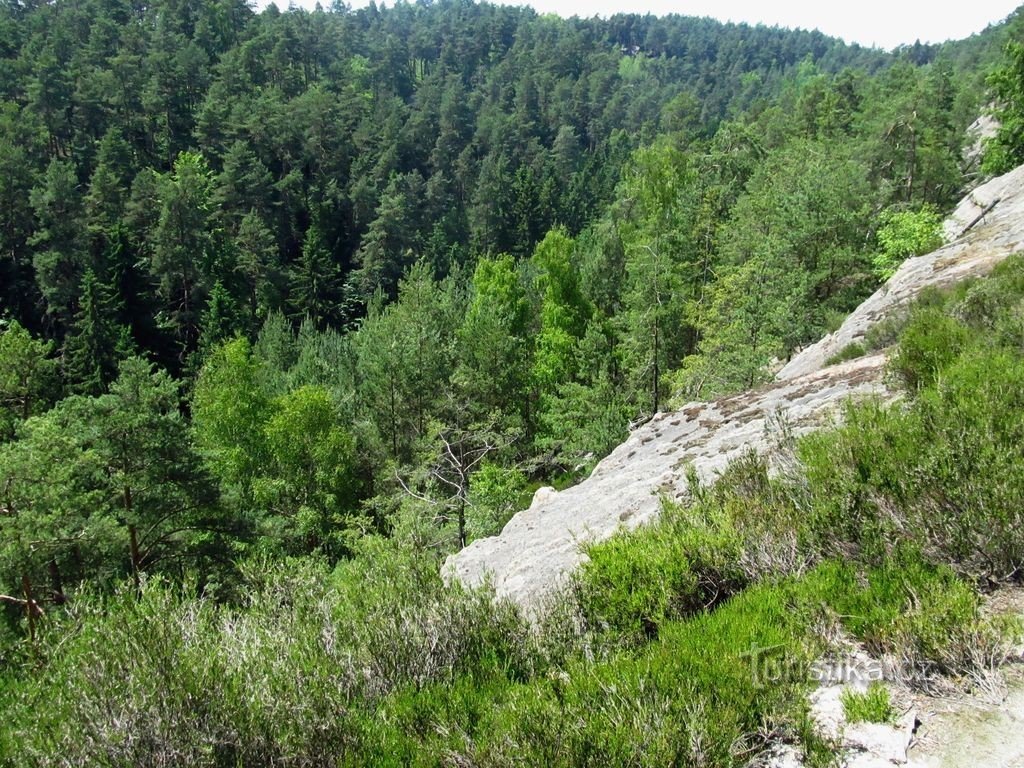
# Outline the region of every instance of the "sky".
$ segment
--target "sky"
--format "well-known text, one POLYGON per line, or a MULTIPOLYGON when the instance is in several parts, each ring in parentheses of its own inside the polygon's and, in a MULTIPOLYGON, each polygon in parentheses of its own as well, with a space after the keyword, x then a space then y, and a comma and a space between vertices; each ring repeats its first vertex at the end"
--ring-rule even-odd
MULTIPOLYGON (((758 23, 794 28, 815 29, 847 41, 888 49, 917 41, 934 42, 963 38, 1005 18, 1015 9, 1021 0, 933 0, 929 2, 894 0, 711 0, 528 0, 516 0, 514 4, 531 5, 541 13, 553 12, 565 17, 598 15, 605 16, 619 12, 652 13, 659 15, 674 13, 695 16, 707 16, 724 21, 758 23)), ((293 0, 294 4, 312 8, 317 0, 293 0)), ((368 0, 347 0, 352 7, 364 6, 368 0)), ((277 0, 279 7, 287 7, 289 0, 277 0)))
POLYGON ((901 0, 743 0, 532 0, 526 3, 541 12, 553 12, 563 16, 608 15, 618 12, 650 12, 660 15, 670 13, 710 17, 725 21, 756 23, 794 28, 815 29, 847 41, 888 49, 915 41, 934 42, 963 38, 1007 17, 1022 0, 995 0, 908 2, 901 0))

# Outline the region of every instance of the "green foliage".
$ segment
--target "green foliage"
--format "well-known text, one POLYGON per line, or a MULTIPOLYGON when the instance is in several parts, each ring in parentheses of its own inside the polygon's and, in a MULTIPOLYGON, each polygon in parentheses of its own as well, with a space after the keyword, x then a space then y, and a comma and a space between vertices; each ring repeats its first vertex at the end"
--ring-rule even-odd
POLYGON ((194 432, 197 445, 207 466, 227 489, 232 489, 246 499, 251 493, 253 480, 260 466, 264 465, 266 448, 262 428, 269 419, 271 408, 270 398, 264 388, 264 368, 246 340, 238 338, 223 345, 212 354, 201 371, 192 399, 194 432))
POLYGON ((875 681, 870 684, 865 691, 861 692, 848 687, 844 689, 840 697, 846 719, 850 723, 864 722, 875 723, 887 723, 892 721, 896 715, 890 699, 888 690, 883 683, 875 681))
POLYGON ((45 410, 57 389, 57 364, 51 357, 54 344, 34 339, 30 333, 15 321, 0 329, 0 442, 13 436, 14 428, 17 423, 45 410))
POLYGON ((497 534, 514 514, 522 508, 526 486, 526 477, 516 468, 504 468, 497 464, 484 462, 470 479, 469 497, 472 509, 468 522, 470 539, 497 534))
POLYGON ((155 578, 145 581, 140 595, 125 589, 104 600, 84 593, 74 601, 71 614, 48 631, 38 652, 50 661, 43 672, 12 693, 5 727, 19 736, 18 763, 31 764, 59 751, 69 764, 84 765, 99 759, 122 765, 171 758, 200 765, 285 763, 365 762, 391 745, 410 743, 409 715, 379 718, 378 713, 401 713, 403 699, 420 690, 418 710, 429 714, 431 687, 454 682, 471 670, 485 678, 516 673, 527 637, 516 614, 483 598, 442 590, 435 574, 429 585, 397 581, 394 588, 369 594, 364 585, 417 571, 398 551, 373 549, 374 558, 333 577, 312 560, 276 564, 253 563, 246 584, 249 601, 244 609, 230 610, 155 578), (48 697, 47 712, 35 712, 32 702, 38 696, 48 697))
POLYGON ((782 727, 790 720, 802 683, 799 671, 808 661, 798 621, 792 620, 785 588, 762 587, 740 596, 715 611, 664 627, 659 640, 634 657, 622 654, 589 664, 577 662, 516 694, 500 714, 488 753, 500 758, 513 753, 532 763, 565 766, 595 761, 603 763, 647 766, 703 761, 724 765, 738 764, 733 755, 736 744, 746 744, 757 750, 755 733, 761 729, 782 727), (794 675, 765 685, 749 661, 750 651, 761 648, 782 649, 794 675))
POLYGON ((941 371, 953 361, 965 347, 970 334, 969 329, 956 319, 949 316, 942 308, 924 309, 913 315, 901 333, 899 348, 891 359, 890 368, 904 386, 912 392, 935 383, 941 371))
POLYGON ((754 454, 732 464, 724 475, 710 489, 702 487, 696 477, 689 478, 694 500, 687 505, 665 503, 659 522, 587 548, 589 560, 581 567, 575 588, 588 622, 628 642, 635 642, 667 620, 683 618, 714 607, 754 581, 799 572, 804 563, 795 549, 795 531, 799 517, 792 508, 788 490, 768 476, 768 466, 754 454))
POLYGON ((359 399, 390 456, 403 462, 410 459, 420 440, 427 438, 432 415, 438 412, 447 397, 449 376, 454 367, 453 354, 458 319, 462 309, 462 298, 451 280, 439 284, 433 280, 426 265, 421 263, 413 268, 400 285, 398 302, 383 307, 382 295, 373 303, 356 341, 359 378, 359 399))
POLYGON ((64 590, 85 579, 105 584, 125 574, 127 565, 135 575, 144 569, 180 575, 186 561, 206 578, 214 569, 205 557, 224 525, 211 510, 212 492, 187 439, 187 427, 180 413, 178 387, 166 373, 135 357, 122 363, 108 394, 97 397, 69 397, 47 413, 27 420, 19 431, 19 439, 4 447, 0 460, 4 496, 2 577, 5 588, 16 592, 23 578, 48 586, 51 599, 59 604, 65 599, 64 590))
POLYGON ((826 359, 825 364, 827 366, 835 365, 844 362, 862 357, 867 353, 867 349, 861 342, 851 342, 838 351, 838 352, 826 359))
POLYGON ((1006 43, 1002 65, 993 71, 987 79, 997 101, 993 116, 998 120, 999 126, 996 136, 986 143, 982 166, 983 170, 992 174, 1006 173, 1024 161, 1024 44, 1014 38, 1006 43))
POLYGON ((789 354, 797 347, 822 335, 830 311, 851 311, 873 286, 867 278, 862 243, 870 214, 867 200, 868 170, 851 145, 839 148, 797 138, 776 149, 758 167, 730 212, 728 232, 720 246, 723 265, 703 300, 696 326, 700 341, 673 379, 680 400, 700 398, 751 387, 769 376, 768 364, 789 354))
POLYGON ((960 127, 976 106, 979 55, 919 48, 895 58, 817 36, 677 17, 562 20, 515 7, 440 4, 256 13, 239 3, 141 6, 127 16, 96 5, 23 4, 0 19, 0 587, 16 596, 27 581, 46 613, 31 629, 12 603, 0 622, 0 762, 90 764, 737 764, 756 754, 764 732, 808 733, 799 697, 820 621, 841 619, 858 638, 946 671, 970 669, 969 648, 995 648, 968 588, 934 563, 948 562, 960 573, 999 577, 1021 567, 1019 422, 1020 279, 1012 272, 914 312, 893 369, 916 391, 901 410, 867 406, 833 434, 804 444, 805 472, 770 479, 766 463, 748 456, 655 526, 594 547, 575 587, 535 628, 487 593, 444 588, 437 572, 448 549, 500 528, 532 484, 578 476, 623 438, 632 419, 663 407, 672 387, 685 396, 721 393, 766 379, 773 364, 832 325, 873 287, 871 231, 891 262, 925 246, 927 224, 959 189, 960 127), (766 687, 742 661, 753 648, 776 647, 796 675, 766 687), (896 531, 921 553, 894 552, 896 531), (847 565, 811 563, 835 554, 856 559, 847 565))
POLYGON ((193 398, 193 431, 207 467, 220 480, 226 503, 250 519, 264 548, 298 554, 319 551, 336 558, 350 549, 352 536, 361 529, 361 519, 356 513, 360 494, 355 437, 343 425, 341 413, 329 390, 322 386, 299 383, 297 387, 275 396, 267 364, 253 353, 250 343, 238 337, 217 349, 203 367, 193 398))
POLYGON ((897 342, 907 321, 908 317, 906 313, 897 309, 871 326, 865 335, 864 343, 868 350, 874 351, 889 348, 897 342))
POLYGON ((653 414, 658 411, 665 398, 664 375, 688 350, 689 334, 683 326, 685 302, 695 288, 689 283, 707 280, 707 266, 702 270, 696 261, 701 257, 694 239, 697 199, 696 170, 688 156, 667 142, 636 152, 621 187, 620 194, 630 201, 630 216, 620 224, 618 233, 624 253, 623 309, 617 319, 621 325, 622 355, 628 374, 628 390, 643 411, 653 414))
POLYGON ((537 338, 533 376, 543 395, 556 389, 559 384, 573 380, 576 375, 575 347, 584 334, 592 309, 580 290, 577 270, 573 262, 574 243, 563 231, 551 230, 537 247, 531 259, 532 265, 538 272, 537 286, 540 297, 540 326, 537 338))
POLYGON ((294 313, 301 318, 308 318, 317 328, 322 328, 335 318, 335 311, 341 297, 341 277, 335 261, 324 239, 324 232, 315 223, 305 234, 301 257, 292 269, 290 285, 290 298, 294 313))
POLYGON ((915 211, 890 211, 883 214, 881 218, 882 225, 877 235, 882 251, 873 258, 873 266, 876 276, 882 281, 887 280, 892 276, 903 261, 911 257, 925 254, 941 246, 943 241, 941 233, 942 215, 932 206, 925 206, 915 211))
POLYGON ((914 397, 908 407, 883 407, 871 403, 849 408, 842 427, 804 439, 800 450, 813 498, 814 527, 828 533, 820 541, 826 552, 843 553, 860 550, 868 558, 880 558, 896 538, 914 541, 928 557, 975 575, 1013 574, 1022 562, 1022 543, 1017 531, 1020 462, 1018 396, 1022 372, 1014 328, 1021 300, 1020 263, 1012 258, 990 278, 945 297, 930 297, 912 311, 891 364, 914 397))
POLYGON ((269 523, 271 530, 262 533, 287 550, 308 551, 318 549, 336 556, 350 545, 346 538, 359 532, 355 517, 359 495, 359 484, 355 474, 355 441, 339 424, 338 413, 328 392, 320 387, 304 386, 276 399, 270 406, 272 414, 263 427, 267 464, 253 481, 255 501, 273 511, 274 517, 269 523))
POLYGON ((493 259, 483 258, 478 262, 473 275, 471 293, 462 323, 457 333, 458 366, 451 378, 461 394, 481 415, 494 410, 502 412, 512 427, 517 421, 523 423, 528 419, 531 360, 534 342, 531 334, 533 314, 528 295, 512 257, 504 256, 493 259))
POLYGON ((69 162, 53 157, 40 184, 32 190, 31 201, 40 225, 29 241, 38 248, 33 260, 37 284, 46 303, 47 313, 59 322, 70 322, 85 264, 85 248, 80 236, 82 202, 73 165, 69 162))
POLYGON ((657 627, 668 619, 685 617, 711 607, 743 587, 745 579, 738 565, 741 546, 740 537, 720 510, 676 510, 671 511, 671 523, 663 523, 653 529, 624 534, 588 548, 588 560, 581 568, 577 585, 578 596, 588 622, 628 641, 657 633, 657 627))
POLYGON ((116 374, 119 354, 127 343, 125 329, 119 329, 111 316, 110 299, 92 271, 88 269, 82 279, 80 306, 75 318, 72 332, 67 341, 66 350, 65 376, 73 383, 74 390, 86 394, 101 394, 116 374))
POLYGON ((149 237, 152 251, 150 270, 157 283, 157 291, 168 319, 174 329, 184 354, 193 351, 198 341, 202 292, 210 287, 209 273, 212 265, 211 208, 213 178, 206 159, 198 152, 183 152, 175 160, 172 171, 158 179, 159 216, 149 237))

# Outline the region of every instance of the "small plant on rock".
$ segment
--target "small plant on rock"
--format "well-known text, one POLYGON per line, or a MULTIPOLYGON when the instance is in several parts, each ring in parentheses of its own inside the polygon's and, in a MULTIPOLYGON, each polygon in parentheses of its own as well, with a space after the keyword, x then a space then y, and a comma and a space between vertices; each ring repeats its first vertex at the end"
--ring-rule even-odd
POLYGON ((884 723, 891 722, 895 716, 895 711, 892 705, 888 689, 880 682, 875 681, 870 684, 866 691, 858 691, 852 688, 845 688, 840 697, 846 719, 851 723, 863 722, 878 723, 884 723))

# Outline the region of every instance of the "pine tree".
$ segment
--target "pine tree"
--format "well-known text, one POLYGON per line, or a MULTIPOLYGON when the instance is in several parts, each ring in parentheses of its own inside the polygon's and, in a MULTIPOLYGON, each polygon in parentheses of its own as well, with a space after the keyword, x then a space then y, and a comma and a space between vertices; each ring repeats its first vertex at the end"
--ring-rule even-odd
POLYGON ((210 199, 212 188, 212 176, 202 154, 184 151, 175 161, 173 172, 160 180, 159 195, 161 205, 159 218, 152 236, 151 272, 158 281, 158 290, 178 339, 180 360, 195 349, 199 333, 199 320, 209 263, 213 254, 210 233, 210 199))
POLYGON ((14 321, 5 326, 0 323, 0 441, 7 439, 12 435, 14 424, 42 411, 58 392, 59 386, 56 361, 52 359, 53 343, 36 340, 24 327, 14 321))
POLYGON ((256 211, 252 210, 242 218, 234 243, 237 255, 236 271, 244 282, 248 308, 250 328, 256 329, 260 319, 268 316, 271 312, 280 309, 283 278, 278 253, 278 248, 273 234, 256 211))
MULTIPOLYGON (((1014 39, 1007 43, 1004 56, 1004 64, 990 75, 989 84, 998 100, 994 115, 1000 123, 996 137, 987 143, 983 164, 984 170, 990 173, 1005 173, 1024 161, 1024 42, 1014 39)), ((1022 28, 1019 22, 1016 27, 1022 28)))
POLYGON ((47 314, 66 327, 72 320, 81 279, 87 260, 82 237, 82 201, 74 168, 70 162, 54 159, 50 163, 41 184, 31 191, 31 202, 40 225, 29 242, 38 249, 34 258, 37 284, 47 304, 47 314))
POLYGON ((220 282, 215 282, 210 291, 208 301, 201 320, 200 350, 206 352, 213 349, 217 344, 235 335, 240 329, 240 307, 235 299, 220 282))
POLYGON ((239 140, 230 147, 223 160, 223 170, 217 178, 213 199, 217 210, 231 233, 238 232, 243 219, 252 212, 257 212, 264 217, 268 214, 272 203, 272 175, 247 142, 239 140))

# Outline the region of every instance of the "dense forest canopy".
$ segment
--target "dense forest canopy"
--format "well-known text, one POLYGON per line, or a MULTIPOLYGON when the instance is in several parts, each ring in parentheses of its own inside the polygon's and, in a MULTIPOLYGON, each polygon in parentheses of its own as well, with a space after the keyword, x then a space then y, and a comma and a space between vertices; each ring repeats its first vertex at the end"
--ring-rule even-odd
POLYGON ((72 332, 86 270, 116 294, 114 281, 130 282, 135 295, 114 298, 138 303, 119 318, 142 348, 178 369, 198 347, 203 314, 217 295, 248 315, 237 320, 251 334, 273 310, 337 327, 355 321, 378 286, 393 298, 398 279, 415 259, 427 260, 439 278, 483 252, 528 255, 547 230, 559 224, 575 235, 611 200, 619 170, 631 151, 666 128, 710 131, 719 120, 777 92, 784 77, 806 61, 829 73, 852 65, 871 72, 889 65, 888 57, 809 33, 721 25, 709 20, 626 17, 563 21, 520 9, 466 3, 400 4, 392 8, 281 13, 273 6, 257 16, 243 2, 160 4, 61 2, 36 6, 7 2, 3 8, 5 213, 3 232, 5 306, 22 325, 60 339, 72 332))
MULTIPOLYGON (((570 482, 624 437, 630 424, 673 402, 755 386, 777 362, 833 326, 906 257, 933 245, 938 217, 979 170, 962 162, 966 128, 990 99, 984 80, 996 64, 1005 67, 992 83, 1007 127, 1020 103, 1012 73, 1020 58, 1001 59, 1014 20, 959 43, 877 52, 811 33, 674 16, 558 19, 528 10, 455 0, 377 7, 255 12, 243 2, 72 0, 42 3, 5 1, 0 9, 0 584, 11 595, 60 603, 82 580, 102 588, 150 573, 196 577, 198 591, 232 600, 240 564, 255 557, 318 556, 333 564, 354 554, 362 537, 406 531, 436 555, 498 529, 540 480, 570 482)), ((6 628, 24 619, 12 596, 6 628)))

